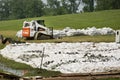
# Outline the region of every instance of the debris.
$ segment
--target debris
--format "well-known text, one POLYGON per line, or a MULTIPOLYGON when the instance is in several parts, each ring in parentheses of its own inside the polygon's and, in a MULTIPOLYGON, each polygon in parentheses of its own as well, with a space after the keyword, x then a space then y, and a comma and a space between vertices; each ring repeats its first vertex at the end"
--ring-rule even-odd
POLYGON ((5 44, 13 43, 11 44, 18 43, 16 44, 21 43, 26 43, 24 42, 19 41, 15 40, 14 40, 11 38, 6 38, 2 36, 4 35, 0 35, 0 43, 5 44))

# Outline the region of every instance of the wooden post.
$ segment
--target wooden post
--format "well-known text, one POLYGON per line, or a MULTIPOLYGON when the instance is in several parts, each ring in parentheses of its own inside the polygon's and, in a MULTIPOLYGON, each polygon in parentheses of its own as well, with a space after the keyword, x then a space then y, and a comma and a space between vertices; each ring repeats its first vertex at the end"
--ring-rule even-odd
POLYGON ((42 68, 43 60, 45 48, 44 46, 42 56, 41 60, 40 69, 42 68))
POLYGON ((3 79, 4 76, 2 75, 0 75, 0 80, 3 79))

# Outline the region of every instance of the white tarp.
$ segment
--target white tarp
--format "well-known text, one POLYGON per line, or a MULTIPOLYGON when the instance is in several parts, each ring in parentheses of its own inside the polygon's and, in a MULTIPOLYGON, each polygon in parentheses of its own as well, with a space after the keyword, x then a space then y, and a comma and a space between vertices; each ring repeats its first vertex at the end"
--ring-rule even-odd
MULTIPOLYGON (((115 34, 115 31, 112 29, 108 27, 101 28, 91 27, 92 28, 88 27, 87 29, 72 29, 69 27, 64 28, 66 29, 60 30, 53 30, 53 37, 55 38, 60 37, 69 36, 82 35, 88 35, 92 36, 97 35, 104 35, 115 34)), ((17 32, 16 36, 21 37, 22 37, 22 31, 21 30, 17 32)))
POLYGON ((84 42, 82 43, 36 43, 18 44, 11 44, 7 45, 4 49, 0 50, 0 54, 1 54, 5 57, 15 60, 15 61, 25 63, 30 65, 36 68, 37 67, 39 68, 41 63, 41 59, 43 52, 43 48, 45 48, 43 61, 43 65, 42 68, 50 70, 60 71, 64 73, 81 73, 98 72, 104 72, 114 70, 120 70, 120 44, 112 43, 103 43, 105 42, 98 43, 88 42, 84 42))

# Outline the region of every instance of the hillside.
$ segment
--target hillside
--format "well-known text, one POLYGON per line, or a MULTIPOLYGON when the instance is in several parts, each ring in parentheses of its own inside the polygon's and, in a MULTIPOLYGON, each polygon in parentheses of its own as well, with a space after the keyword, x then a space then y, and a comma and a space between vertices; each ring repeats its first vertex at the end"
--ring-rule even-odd
POLYGON ((65 27, 80 28, 80 29, 83 28, 95 26, 98 27, 110 27, 114 29, 120 29, 120 10, 105 10, 107 11, 102 11, 89 13, 73 14, 64 15, 56 16, 48 16, 33 18, 31 18, 16 20, 0 21, 0 30, 3 31, 8 30, 17 31, 21 29, 23 22, 23 21, 28 20, 26 21, 33 20, 44 19, 47 26, 49 27, 53 27, 55 29, 63 29, 65 27))

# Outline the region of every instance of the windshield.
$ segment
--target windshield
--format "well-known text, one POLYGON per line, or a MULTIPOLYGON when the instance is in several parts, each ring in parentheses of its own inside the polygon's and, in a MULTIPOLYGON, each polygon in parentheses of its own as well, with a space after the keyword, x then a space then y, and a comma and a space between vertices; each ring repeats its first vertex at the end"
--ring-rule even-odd
POLYGON ((29 23, 25 23, 24 27, 27 27, 31 25, 29 23))

